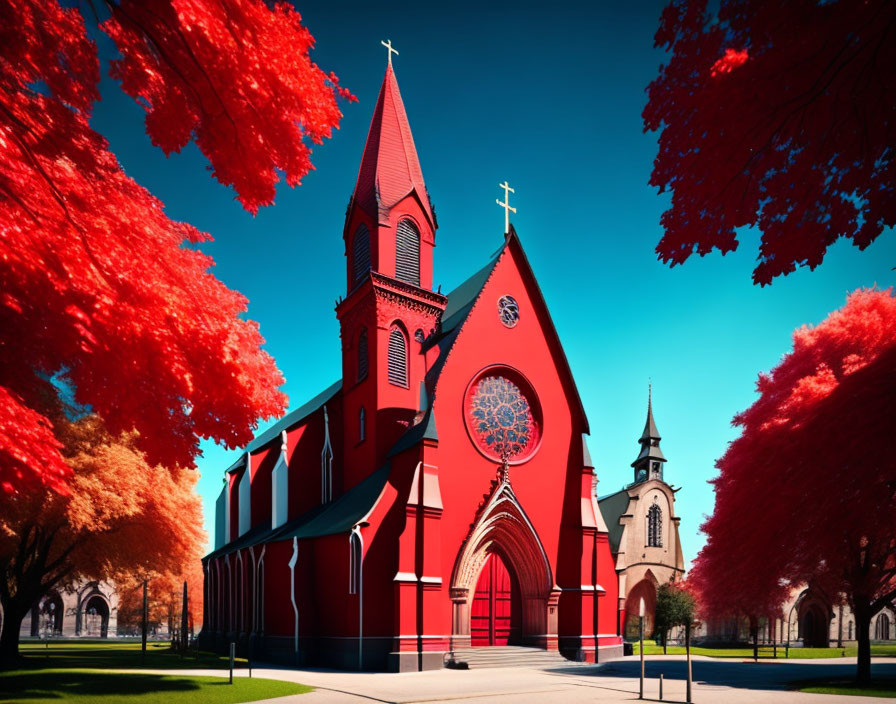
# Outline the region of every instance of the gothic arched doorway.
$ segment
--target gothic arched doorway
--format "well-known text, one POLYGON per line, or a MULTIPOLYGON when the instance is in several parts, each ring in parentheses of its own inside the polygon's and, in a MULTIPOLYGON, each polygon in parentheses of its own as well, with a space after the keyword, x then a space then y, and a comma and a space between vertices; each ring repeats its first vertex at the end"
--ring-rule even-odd
POLYGON ((878 615, 875 624, 875 630, 874 639, 883 641, 886 640, 890 640, 890 625, 888 616, 885 612, 878 615))
POLYGON ((818 604, 812 604, 806 608, 800 616, 799 623, 799 632, 798 637, 803 641, 804 647, 829 647, 828 621, 825 617, 823 610, 818 604))
POLYGON ((459 552, 452 575, 450 591, 453 604, 451 649, 473 645, 471 627, 478 628, 476 644, 482 643, 486 634, 497 633, 495 637, 488 635, 489 642, 501 642, 506 631, 508 642, 548 649, 557 649, 557 608, 560 591, 554 584, 551 567, 543 547, 533 528, 505 478, 494 489, 490 498, 481 510, 459 552), (490 614, 486 627, 486 613, 477 613, 474 623, 474 610, 485 610, 485 587, 502 596, 494 606, 497 620, 493 627, 490 614), (500 613, 509 605, 511 611, 509 628, 500 613), (505 597, 507 581, 510 583, 510 599, 505 597), (481 600, 475 599, 481 586, 481 600), (514 610, 519 612, 518 621, 514 618, 514 610), (514 588, 519 597, 514 598, 514 588))
POLYGON ((644 629, 644 637, 646 638, 653 634, 657 592, 657 587, 653 580, 646 578, 638 582, 629 592, 625 604, 626 621, 624 625, 624 635, 627 640, 637 639, 639 635, 639 625, 640 603, 643 598, 645 606, 644 629))
POLYGON ((498 553, 492 552, 481 570, 473 597, 470 630, 472 647, 517 644, 520 638, 520 608, 519 587, 516 579, 498 553))
POLYGON ((89 637, 97 637, 104 638, 108 637, 108 627, 110 612, 108 604, 104 598, 95 594, 88 598, 83 607, 83 618, 84 628, 82 634, 89 637))

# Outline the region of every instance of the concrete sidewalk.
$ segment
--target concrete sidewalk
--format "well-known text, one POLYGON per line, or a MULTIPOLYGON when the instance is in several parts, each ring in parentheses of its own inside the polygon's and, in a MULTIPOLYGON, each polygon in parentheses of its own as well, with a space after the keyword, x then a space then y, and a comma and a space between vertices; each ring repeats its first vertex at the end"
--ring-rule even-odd
MULTIPOLYGON (((252 670, 254 677, 300 682, 316 688, 314 693, 270 700, 264 704, 369 704, 374 702, 394 704, 466 702, 477 704, 583 704, 587 702, 617 702, 638 700, 639 659, 630 657, 596 665, 571 663, 559 667, 478 669, 469 671, 441 670, 413 673, 357 673, 318 669, 278 669, 265 667, 252 670)), ((694 657, 692 663, 694 677, 693 700, 696 704, 785 703, 814 702, 864 704, 889 700, 867 697, 862 698, 807 694, 787 690, 787 682, 829 676, 851 677, 855 670, 855 659, 747 662, 694 657)), ((658 679, 661 672, 664 676, 664 701, 684 702, 686 664, 683 656, 651 656, 646 659, 645 700, 658 701, 658 679)), ((877 657, 872 667, 874 677, 896 677, 896 660, 877 657)), ((221 676, 221 670, 177 670, 165 674, 195 674, 221 676)), ((237 676, 248 676, 247 671, 239 670, 237 676)))

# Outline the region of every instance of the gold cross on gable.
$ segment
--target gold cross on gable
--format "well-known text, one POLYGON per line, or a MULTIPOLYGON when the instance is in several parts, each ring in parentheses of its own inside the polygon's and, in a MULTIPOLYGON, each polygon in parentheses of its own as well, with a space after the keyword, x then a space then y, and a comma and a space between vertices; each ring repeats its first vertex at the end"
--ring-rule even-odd
POLYGON ((509 206, 509 193, 516 191, 510 186, 506 180, 503 184, 498 185, 505 190, 505 196, 504 203, 497 199, 496 200, 497 204, 505 209, 505 234, 509 234, 509 216, 510 212, 516 213, 517 212, 516 208, 509 206))
POLYGON ((398 55, 400 53, 392 47, 391 39, 385 41, 381 41, 381 44, 387 48, 388 52, 388 65, 391 66, 392 64, 392 54, 398 55))

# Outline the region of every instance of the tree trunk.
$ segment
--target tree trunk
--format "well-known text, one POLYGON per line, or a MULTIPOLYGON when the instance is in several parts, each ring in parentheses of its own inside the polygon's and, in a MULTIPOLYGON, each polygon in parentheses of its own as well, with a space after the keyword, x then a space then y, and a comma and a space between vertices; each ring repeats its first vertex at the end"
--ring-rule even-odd
POLYGON ((0 669, 10 669, 20 664, 21 660, 19 653, 19 638, 21 625, 24 618, 30 610, 30 604, 26 604, 17 599, 10 601, 3 600, 3 615, 2 632, 0 632, 0 669))
POLYGON ((663 645, 663 651, 664 655, 668 653, 667 652, 668 630, 664 629, 663 629, 662 633, 663 645))
POLYGON ((871 681, 870 625, 872 616, 871 611, 867 604, 856 603, 854 611, 858 645, 856 680, 858 686, 867 686, 871 681))

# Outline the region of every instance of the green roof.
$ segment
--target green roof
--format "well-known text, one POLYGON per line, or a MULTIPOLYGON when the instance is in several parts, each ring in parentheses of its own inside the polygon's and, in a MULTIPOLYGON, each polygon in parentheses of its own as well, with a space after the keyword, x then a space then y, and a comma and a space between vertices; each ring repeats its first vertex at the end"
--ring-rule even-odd
POLYGON ((341 390, 342 380, 340 379, 316 396, 300 407, 289 412, 273 425, 255 438, 247 445, 244 451, 250 453, 259 449, 278 436, 283 431, 303 421, 329 401, 341 390))
POLYGON ((387 463, 334 501, 314 508, 309 511, 277 528, 272 529, 269 521, 255 526, 246 533, 230 543, 208 554, 204 559, 213 559, 238 550, 259 544, 296 538, 303 539, 348 533, 360 521, 365 517, 374 506, 385 485, 391 470, 391 463, 387 463))
POLYGON ((628 494, 627 490, 623 489, 598 499, 599 508, 607 524, 608 534, 608 539, 613 555, 617 554, 618 552, 623 530, 623 526, 619 522, 621 517, 626 511, 628 507, 630 498, 628 494))

